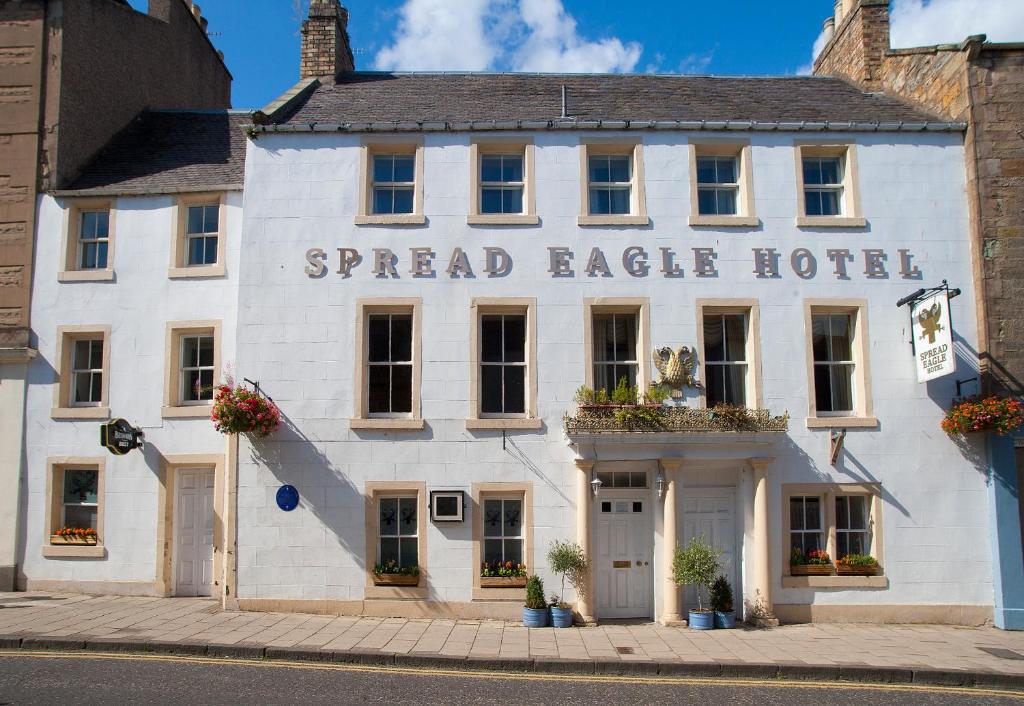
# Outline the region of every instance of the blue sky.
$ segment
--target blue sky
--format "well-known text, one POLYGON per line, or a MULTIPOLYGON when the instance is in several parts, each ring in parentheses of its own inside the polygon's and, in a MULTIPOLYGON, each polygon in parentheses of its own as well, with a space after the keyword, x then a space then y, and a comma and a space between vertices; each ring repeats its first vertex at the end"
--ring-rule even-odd
MULTIPOLYGON (((464 70, 614 71, 766 75, 805 72, 823 20, 832 13, 833 0, 805 0, 795 3, 736 0, 713 3, 682 0, 626 3, 612 0, 344 0, 350 14, 349 30, 359 69, 464 70)), ((297 0, 200 0, 203 14, 209 19, 212 42, 221 50, 234 77, 233 102, 236 108, 258 108, 268 103, 298 80, 300 14, 293 8, 297 0)), ((987 31, 996 41, 1024 41, 1024 0, 893 0, 894 45, 909 46, 959 40, 971 33, 987 31)), ((145 10, 146 0, 130 0, 137 8, 145 10)))

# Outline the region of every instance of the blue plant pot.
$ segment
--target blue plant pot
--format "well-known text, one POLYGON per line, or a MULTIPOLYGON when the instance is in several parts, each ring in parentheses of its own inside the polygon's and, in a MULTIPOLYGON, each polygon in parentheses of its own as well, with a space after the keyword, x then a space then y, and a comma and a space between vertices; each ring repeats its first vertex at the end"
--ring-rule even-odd
POLYGON ((557 628, 568 628, 572 626, 573 622, 573 608, 561 608, 554 606, 551 609, 552 625, 557 628))
POLYGON ((539 609, 534 609, 523 607, 523 621, 524 627, 535 628, 546 627, 548 623, 548 618, 549 612, 547 608, 539 609))
POLYGON ((718 629, 731 629, 735 628, 735 611, 723 612, 716 611, 714 614, 714 627, 718 629))
POLYGON ((691 610, 689 613, 689 620, 688 624, 691 629, 700 630, 710 630, 715 628, 715 615, 712 611, 700 612, 691 610))

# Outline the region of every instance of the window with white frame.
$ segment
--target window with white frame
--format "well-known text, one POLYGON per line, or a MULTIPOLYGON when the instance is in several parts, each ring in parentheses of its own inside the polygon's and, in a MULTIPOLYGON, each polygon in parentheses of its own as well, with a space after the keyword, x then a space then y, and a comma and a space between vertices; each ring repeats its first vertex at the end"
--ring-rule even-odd
POLYGON ((841 156, 803 156, 802 163, 805 216, 842 216, 843 192, 843 166, 841 156))
POLYGON ((812 550, 825 550, 825 538, 823 530, 823 510, 820 496, 794 496, 789 499, 790 525, 790 549, 799 549, 806 557, 812 550))
POLYGON ((417 496, 381 497, 378 501, 378 553, 377 560, 380 565, 386 566, 392 563, 399 568, 409 568, 418 566, 419 561, 418 552, 419 533, 418 500, 417 496))
POLYGON ((836 504, 836 558, 840 559, 850 554, 869 554, 871 550, 869 526, 870 508, 871 497, 866 495, 840 495, 835 498, 836 504))
POLYGON ((220 203, 187 206, 187 220, 185 236, 185 266, 204 266, 217 264, 218 254, 218 242, 220 227, 220 203))
POLYGON ((481 414, 502 416, 513 415, 522 415, 526 413, 526 381, 527 377, 526 338, 527 318, 525 314, 484 314, 480 317, 481 414))
POLYGON ((518 564, 523 563, 524 550, 523 545, 524 541, 523 524, 524 503, 522 498, 509 499, 501 498, 485 498, 483 504, 483 528, 484 540, 483 561, 488 564, 511 562, 518 564))
POLYGON ((72 340, 72 367, 71 394, 70 405, 75 406, 95 406, 101 404, 103 388, 103 351, 104 343, 103 338, 78 338, 72 340))
POLYGON ((638 377, 637 343, 638 333, 638 319, 637 314, 609 313, 607 314, 594 314, 592 321, 593 349, 593 375, 595 392, 604 389, 610 394, 623 378, 628 386, 636 386, 638 377))
POLYGON ((734 215, 738 214, 739 179, 738 158, 734 156, 698 156, 696 160, 697 169, 698 215, 734 215))
POLYGON ((486 215, 513 214, 521 214, 525 213, 524 202, 525 176, 523 152, 498 154, 484 153, 480 155, 480 213, 486 215))
POLYGON ((193 404, 204 403, 213 399, 214 365, 214 336, 207 334, 187 334, 180 337, 180 357, 179 378, 180 384, 179 399, 181 404, 193 404))
POLYGON ((590 154, 588 158, 588 195, 590 215, 627 215, 631 214, 633 166, 633 154, 590 154))
POLYGON ((855 409, 853 396, 855 365, 853 358, 853 316, 848 313, 811 313, 814 375, 814 390, 817 413, 822 414, 849 414, 855 409))
POLYGON ((79 214, 78 245, 78 261, 80 270, 106 269, 108 265, 109 237, 109 210, 81 210, 79 214))
POLYGON ((706 406, 710 408, 720 404, 747 406, 746 382, 748 372, 747 349, 747 315, 742 313, 703 313, 703 330, 706 406))
POLYGON ((371 197, 372 213, 381 215, 412 214, 415 208, 415 153, 402 154, 380 154, 372 155, 372 174, 371 197))
POLYGON ((413 385, 413 313, 373 313, 368 316, 368 357, 367 361, 368 375, 367 408, 370 416, 407 416, 412 413, 413 385))
POLYGON ((98 469, 82 469, 68 468, 63 471, 62 505, 61 526, 65 527, 98 530, 97 522, 98 514, 98 469))
POLYGON ((622 489, 627 488, 640 489, 647 488, 647 473, 643 471, 602 471, 597 474, 598 478, 601 482, 603 489, 622 489))

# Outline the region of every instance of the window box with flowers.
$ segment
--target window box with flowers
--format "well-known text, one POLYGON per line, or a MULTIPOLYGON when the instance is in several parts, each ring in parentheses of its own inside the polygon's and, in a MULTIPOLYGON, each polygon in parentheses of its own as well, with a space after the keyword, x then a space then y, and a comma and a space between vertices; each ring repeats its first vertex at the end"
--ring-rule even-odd
POLYGON ((251 433, 261 438, 266 437, 276 431, 280 423, 280 410, 272 400, 260 394, 258 390, 250 390, 241 386, 234 386, 229 379, 227 384, 218 386, 215 391, 211 418, 218 432, 225 434, 251 433))
POLYGON ((521 588, 526 586, 527 578, 527 567, 523 564, 507 561, 503 563, 499 562, 484 563, 481 565, 480 588, 521 588))
POLYGON ((98 544, 98 535, 95 529, 91 528, 69 527, 62 527, 50 536, 50 544, 55 545, 87 545, 92 546, 98 544))
POLYGON ((837 561, 835 566, 837 574, 841 576, 875 576, 880 574, 880 567, 876 559, 870 555, 860 554, 848 554, 837 561))
POLYGON ((1001 435, 1012 433, 1024 423, 1024 404, 1018 399, 1011 397, 994 395, 987 397, 975 396, 956 402, 950 409, 941 423, 942 428, 949 436, 962 435, 974 432, 994 432, 1001 435))
POLYGON ((790 563, 790 576, 828 576, 833 574, 833 567, 829 555, 823 550, 811 550, 805 554, 800 548, 794 547, 791 552, 790 563))
POLYGON ((375 586, 419 586, 420 571, 418 566, 404 567, 399 566, 393 559, 383 564, 377 564, 373 571, 373 582, 375 586))

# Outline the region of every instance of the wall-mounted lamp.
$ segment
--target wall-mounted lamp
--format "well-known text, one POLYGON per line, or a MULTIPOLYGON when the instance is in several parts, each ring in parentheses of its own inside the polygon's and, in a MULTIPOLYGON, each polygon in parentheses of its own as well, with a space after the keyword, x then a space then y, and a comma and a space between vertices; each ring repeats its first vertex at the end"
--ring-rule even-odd
POLYGON ((599 497, 600 493, 603 483, 597 475, 595 475, 590 483, 592 490, 592 494, 595 499, 599 497))
POLYGON ((657 494, 659 499, 663 498, 667 486, 667 482, 662 473, 659 471, 655 481, 655 485, 657 494))

